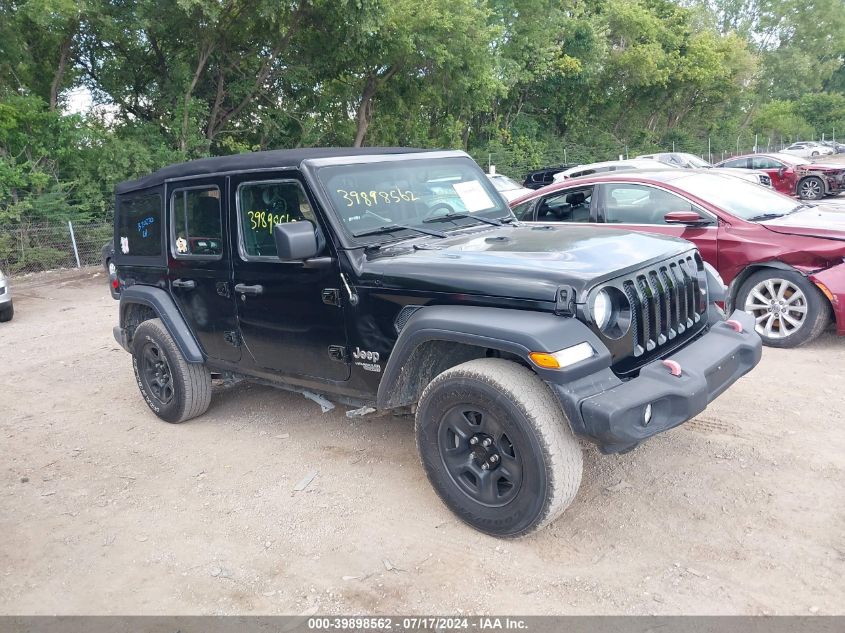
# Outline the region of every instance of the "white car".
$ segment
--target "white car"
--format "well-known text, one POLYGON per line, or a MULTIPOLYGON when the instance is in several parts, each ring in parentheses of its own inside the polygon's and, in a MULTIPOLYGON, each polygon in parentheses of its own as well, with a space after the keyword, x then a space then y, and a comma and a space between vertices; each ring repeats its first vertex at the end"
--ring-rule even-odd
POLYGON ((797 142, 780 151, 781 152, 805 158, 813 158, 818 156, 836 154, 833 148, 814 142, 806 141, 804 142, 797 142))
POLYGON ((605 172, 639 170, 661 168, 671 168, 672 166, 664 164, 657 165, 651 160, 630 159, 628 160, 618 160, 579 165, 575 167, 565 170, 554 175, 554 182, 560 182, 571 179, 605 172))
POLYGON ((11 293, 11 290, 8 279, 1 270, 0 273, 0 322, 6 322, 12 319, 14 312, 11 293))
POLYGON ((695 155, 682 152, 665 152, 638 156, 637 159, 644 159, 657 161, 662 164, 680 168, 699 169, 712 169, 714 172, 736 177, 769 188, 773 188, 771 177, 763 171, 740 168, 717 168, 710 163, 695 155))
POLYGON ((501 174, 494 174, 488 173, 487 176, 497 190, 508 203, 518 198, 533 192, 533 190, 524 187, 513 179, 501 174))

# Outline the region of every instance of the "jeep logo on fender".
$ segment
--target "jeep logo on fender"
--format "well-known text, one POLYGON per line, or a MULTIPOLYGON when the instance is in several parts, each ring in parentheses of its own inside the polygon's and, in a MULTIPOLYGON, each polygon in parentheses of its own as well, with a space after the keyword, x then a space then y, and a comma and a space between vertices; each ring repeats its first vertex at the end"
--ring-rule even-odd
POLYGON ((380 356, 378 352, 365 351, 360 349, 358 346, 355 350, 352 355, 357 360, 366 360, 375 363, 379 361, 380 356))

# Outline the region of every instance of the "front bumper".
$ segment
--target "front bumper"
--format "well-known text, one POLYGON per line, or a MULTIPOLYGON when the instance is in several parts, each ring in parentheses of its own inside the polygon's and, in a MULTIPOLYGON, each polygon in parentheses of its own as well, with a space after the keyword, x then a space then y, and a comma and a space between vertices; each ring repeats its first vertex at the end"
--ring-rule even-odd
POLYGON ((8 282, 4 280, 5 281, 0 282, 0 306, 7 304, 12 302, 12 298, 11 291, 10 287, 8 286, 8 282))
POLYGON ((754 319, 750 314, 737 310, 729 318, 742 324, 742 332, 737 332, 725 322, 714 323, 708 332, 666 359, 677 362, 683 373, 674 377, 660 359, 643 366, 637 377, 623 382, 608 369, 570 384, 550 384, 568 416, 575 432, 599 444, 603 452, 611 453, 629 450, 648 437, 677 426, 703 411, 708 404, 759 363, 762 353, 762 341, 754 330, 754 319), (650 403, 652 411, 650 420, 645 422, 645 410, 650 403))
POLYGON ((818 286, 820 284, 829 291, 832 297, 828 297, 832 307, 836 324, 836 330, 839 335, 845 335, 845 262, 809 276, 809 279, 818 286))

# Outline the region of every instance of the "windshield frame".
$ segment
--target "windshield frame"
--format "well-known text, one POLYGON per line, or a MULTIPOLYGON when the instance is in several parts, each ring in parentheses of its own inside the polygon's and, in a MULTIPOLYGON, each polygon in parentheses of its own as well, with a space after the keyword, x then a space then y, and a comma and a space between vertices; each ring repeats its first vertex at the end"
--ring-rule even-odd
MULTIPOLYGON (((476 162, 466 152, 451 150, 409 150, 408 153, 364 155, 303 160, 302 167, 326 217, 326 221, 330 224, 338 240, 344 248, 350 249, 378 245, 384 245, 414 239, 442 239, 421 235, 414 230, 400 229, 388 234, 356 237, 343 220, 343 216, 337 210, 320 172, 327 167, 357 167, 364 164, 381 165, 396 163, 407 163, 418 160, 428 161, 446 159, 459 159, 465 162, 485 189, 494 205, 492 209, 471 213, 467 219, 455 219, 451 225, 447 222, 437 225, 437 229, 447 234, 460 229, 484 227, 492 228, 488 225, 472 218, 473 214, 506 222, 509 218, 514 219, 513 213, 476 162)), ((419 224, 426 229, 432 228, 427 224, 419 224)))
POLYGON ((691 172, 676 179, 671 183, 686 193, 744 222, 756 223, 760 221, 750 219, 769 213, 778 212, 778 218, 793 212, 802 206, 800 202, 780 193, 742 179, 713 173, 691 172), (747 202, 752 201, 760 206, 753 209, 743 208, 732 202, 733 198, 747 202), (690 183, 695 183, 695 187, 690 187, 690 183), (729 198, 726 203, 725 197, 729 198))

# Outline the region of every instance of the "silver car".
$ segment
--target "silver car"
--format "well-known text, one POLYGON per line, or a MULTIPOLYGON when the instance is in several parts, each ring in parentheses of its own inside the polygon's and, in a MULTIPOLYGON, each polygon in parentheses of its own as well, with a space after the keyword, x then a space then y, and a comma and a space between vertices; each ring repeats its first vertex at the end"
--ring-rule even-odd
POLYGON ((6 322, 12 319, 14 312, 12 300, 11 290, 8 279, 2 271, 0 271, 0 322, 6 322))

